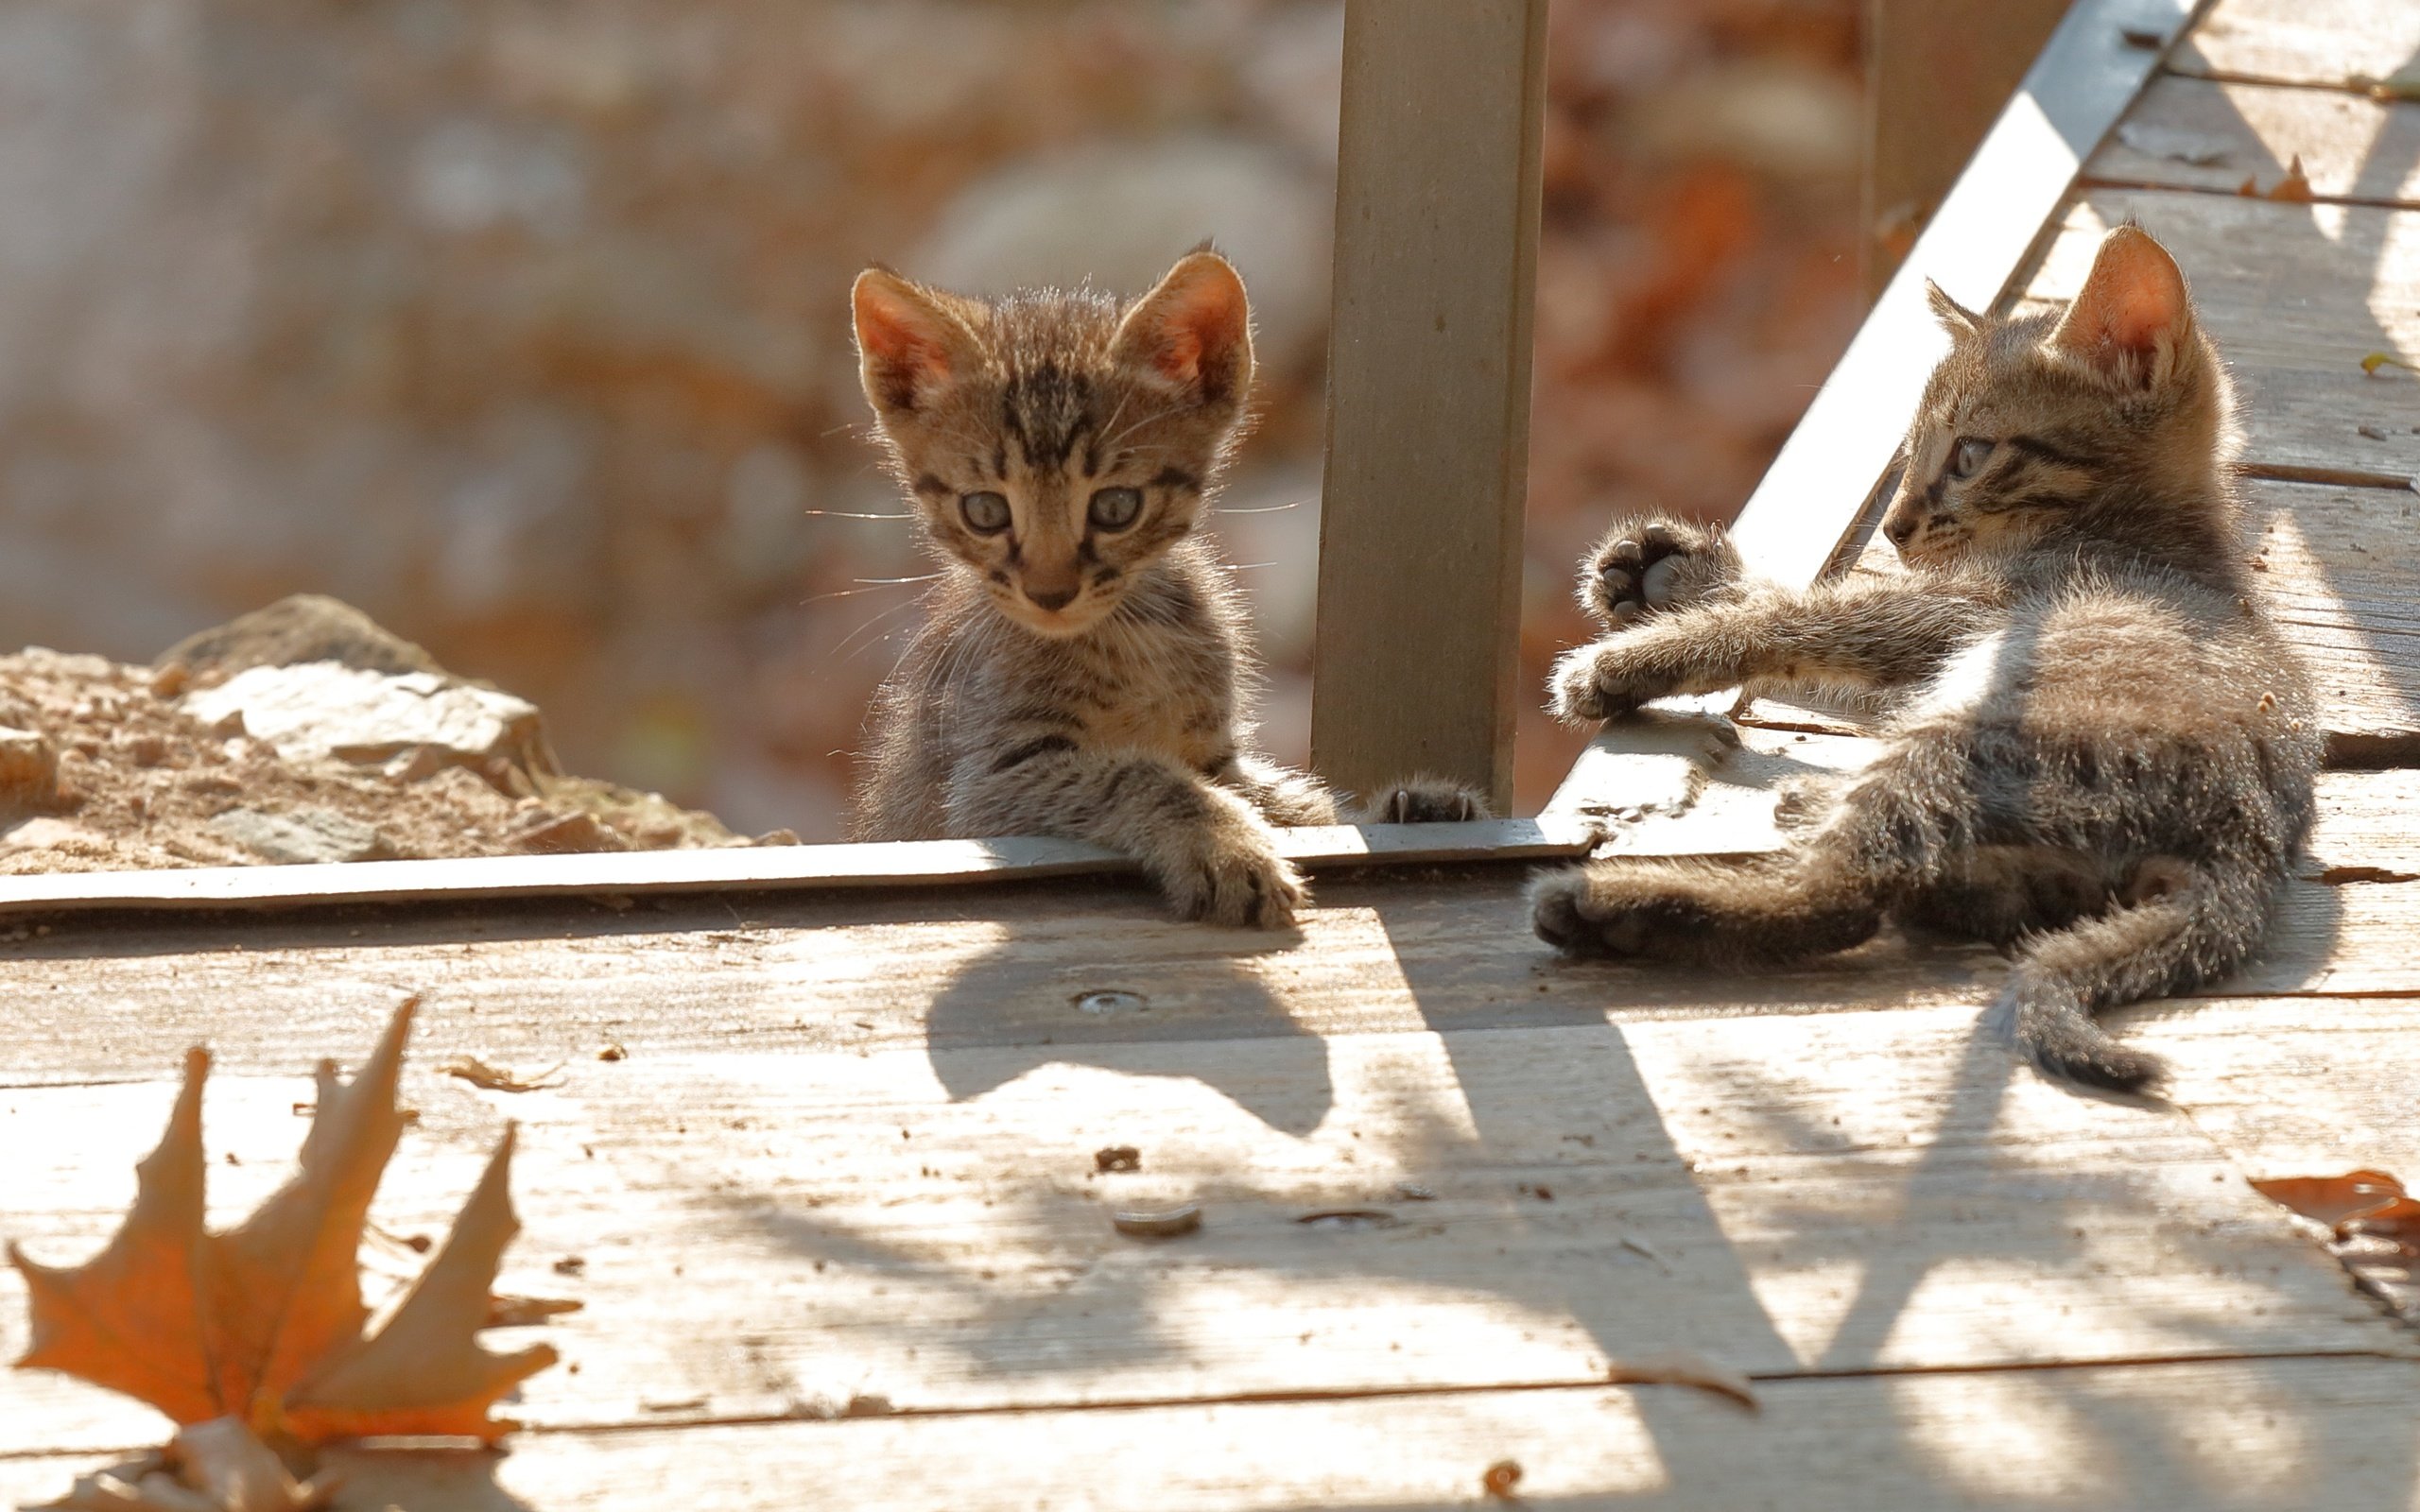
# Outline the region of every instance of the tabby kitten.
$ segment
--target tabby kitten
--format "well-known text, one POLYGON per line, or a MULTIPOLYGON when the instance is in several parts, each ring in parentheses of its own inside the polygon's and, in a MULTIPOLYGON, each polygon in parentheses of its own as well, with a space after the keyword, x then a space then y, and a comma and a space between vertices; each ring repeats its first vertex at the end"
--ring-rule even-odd
MULTIPOLYGON (((1246 290, 1230 264, 1206 248, 1182 259, 1152 292, 1127 306, 1094 291, 1028 290, 988 303, 920 285, 877 267, 859 275, 852 296, 863 386, 884 445, 942 572, 918 635, 875 697, 851 830, 862 841, 1040 833, 1096 842, 1135 857, 1184 918, 1283 927, 1305 899, 1301 878, 1277 850, 1270 826, 1338 823, 1338 798, 1314 780, 1245 749, 1253 673, 1243 607, 1210 542, 1195 533, 1214 483, 1242 429, 1253 365, 1246 290)), ((1482 800, 1455 784, 1414 780, 1384 795, 1365 816, 1401 821, 1483 817, 1482 800)))
POLYGON ((1790 685, 1899 693, 1884 753, 1783 857, 1748 867, 1613 859, 1540 879, 1531 892, 1539 935, 1570 952, 1720 963, 1787 960, 1857 946, 1888 916, 2013 948, 2015 964, 2001 993, 2020 1046, 2044 1072, 2117 1090, 2137 1090, 2161 1074, 2157 1059, 2117 1044, 2094 1021, 2103 1009, 2206 984, 2250 958, 2310 829, 2321 739, 2305 674, 2271 627, 2240 558, 2230 469, 2236 439, 2229 385, 2173 260, 2146 232, 2129 224, 2107 234, 2083 289, 2063 315, 1987 318, 1930 291, 1953 348, 1932 375, 1905 442, 1903 473, 1882 526, 1911 574, 1826 582, 1801 593, 1742 579, 1739 558, 1720 533, 1656 519, 1618 524, 1583 567, 1582 599, 1616 633, 1564 657, 1553 678, 1556 712, 1572 720, 1606 718, 1661 696, 1790 685))

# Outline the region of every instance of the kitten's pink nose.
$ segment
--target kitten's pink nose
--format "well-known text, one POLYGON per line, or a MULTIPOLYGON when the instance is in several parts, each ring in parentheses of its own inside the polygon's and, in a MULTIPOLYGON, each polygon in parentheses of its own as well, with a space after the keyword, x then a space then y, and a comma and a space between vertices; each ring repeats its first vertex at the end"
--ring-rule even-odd
POLYGON ((1028 586, 1024 589, 1025 596, 1045 610, 1057 611, 1074 600, 1079 591, 1074 587, 1043 591, 1028 586))

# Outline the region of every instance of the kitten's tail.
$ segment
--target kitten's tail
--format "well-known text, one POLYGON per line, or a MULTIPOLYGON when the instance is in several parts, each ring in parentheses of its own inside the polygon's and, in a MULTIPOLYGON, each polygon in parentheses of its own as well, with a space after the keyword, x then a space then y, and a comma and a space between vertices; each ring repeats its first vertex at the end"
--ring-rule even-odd
POLYGON ((2140 868, 2127 905, 2036 938, 2021 953, 2000 997, 2013 1007, 2016 1041, 2035 1065, 2048 1075, 2123 1091, 2137 1091, 2164 1074, 2159 1058, 2120 1045, 2096 1022, 2097 1014, 2116 1006, 2188 989, 2232 971, 2249 957, 2265 931, 2273 893, 2266 877, 2253 867, 2230 873, 2158 856, 2140 868))

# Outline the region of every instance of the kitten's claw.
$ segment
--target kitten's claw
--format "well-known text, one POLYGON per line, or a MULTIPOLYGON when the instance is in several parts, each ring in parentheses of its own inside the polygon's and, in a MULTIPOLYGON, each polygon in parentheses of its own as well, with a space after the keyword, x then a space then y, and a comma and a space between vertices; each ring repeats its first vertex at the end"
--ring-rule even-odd
POLYGON ((1677 678, 1651 665, 1634 640, 1642 631, 1616 637, 1565 654, 1557 664, 1550 680, 1550 713, 1567 724, 1607 720, 1634 711, 1652 699, 1681 691, 1677 678))
POLYGON ((1306 903, 1308 896, 1297 870, 1271 848, 1268 835, 1246 833, 1214 835, 1198 853, 1179 862, 1162 881, 1178 917, 1222 926, 1281 929, 1292 925, 1297 911, 1306 903))
POLYGON ((1650 515, 1617 523, 1582 562, 1580 598, 1582 609, 1610 628, 1623 628, 1657 612, 1682 608, 1711 598, 1742 576, 1743 565, 1736 548, 1720 530, 1650 515))
POLYGON ((1413 823, 1483 820, 1493 816, 1485 798, 1471 786, 1426 776, 1409 778, 1384 790, 1357 812, 1357 823, 1413 823))

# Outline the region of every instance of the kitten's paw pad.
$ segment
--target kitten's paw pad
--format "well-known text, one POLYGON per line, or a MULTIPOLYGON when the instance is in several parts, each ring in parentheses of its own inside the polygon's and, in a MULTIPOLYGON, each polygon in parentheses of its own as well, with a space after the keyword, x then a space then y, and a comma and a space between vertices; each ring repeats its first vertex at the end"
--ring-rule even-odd
POLYGON ((1646 922, 1635 915, 1617 909, 1608 918, 1584 868, 1543 875, 1531 885, 1530 892, 1534 930, 1541 938, 1564 953, 1577 955, 1633 956, 1642 954, 1647 942, 1646 922))
POLYGON ((1584 610, 1611 629, 1623 627, 1651 614, 1702 602, 1738 579, 1744 568, 1736 547, 1720 530, 1659 517, 1649 517, 1617 524, 1582 562, 1580 597, 1584 610))
POLYGON ((1308 897, 1298 871, 1258 836, 1245 836, 1212 844, 1179 868, 1167 883, 1170 902, 1181 918, 1224 926, 1278 929, 1289 926, 1308 897))
POLYGON ((1493 816, 1485 798, 1474 787, 1438 778, 1413 777, 1387 788, 1359 809, 1357 823, 1416 823, 1484 820, 1493 816))

